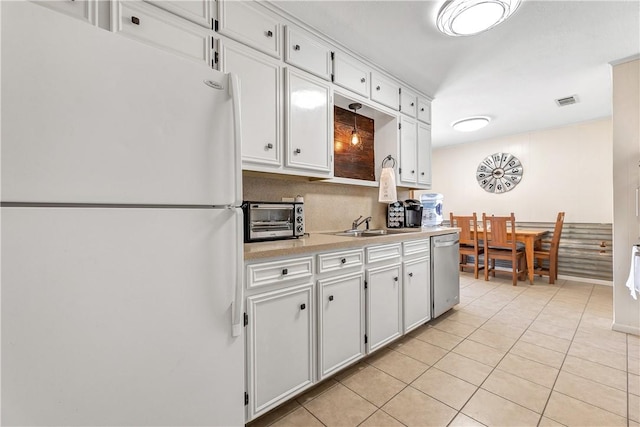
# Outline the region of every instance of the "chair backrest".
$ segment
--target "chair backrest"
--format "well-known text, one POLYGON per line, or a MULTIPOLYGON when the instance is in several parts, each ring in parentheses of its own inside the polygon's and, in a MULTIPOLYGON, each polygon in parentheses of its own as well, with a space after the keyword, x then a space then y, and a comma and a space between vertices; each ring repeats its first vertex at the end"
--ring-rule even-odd
POLYGON ((515 227, 515 217, 513 213, 508 216, 488 216, 483 213, 483 227, 485 231, 485 244, 494 247, 516 250, 515 227), (509 240, 509 233, 511 233, 512 238, 509 240))
POLYGON ((551 242, 550 254, 557 257, 557 253, 562 231, 563 224, 565 215, 565 212, 558 212, 557 218, 551 242))
POLYGON ((461 229, 459 239, 460 244, 478 246, 477 220, 477 215, 475 212, 470 216, 456 216, 450 211, 450 227, 457 227, 461 229))

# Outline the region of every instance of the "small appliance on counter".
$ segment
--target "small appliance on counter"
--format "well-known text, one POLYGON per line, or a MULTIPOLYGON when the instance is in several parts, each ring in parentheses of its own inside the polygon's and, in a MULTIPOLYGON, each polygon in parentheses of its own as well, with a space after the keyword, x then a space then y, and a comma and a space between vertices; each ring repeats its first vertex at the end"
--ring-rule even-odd
POLYGON ((421 200, 423 207, 423 219, 422 223, 423 227, 436 227, 441 225, 443 221, 442 211, 443 213, 443 195, 439 193, 429 193, 421 195, 421 200))
POLYGON ((278 240, 294 238, 298 238, 304 235, 305 228, 304 221, 304 205, 300 202, 268 202, 246 201, 241 204, 244 212, 244 243, 272 240, 278 240))
POLYGON ((404 202, 400 201, 396 201, 388 205, 387 220, 387 228, 404 228, 405 212, 404 202))
POLYGON ((419 200, 412 199, 408 199, 404 201, 405 217, 405 227, 410 228, 418 228, 422 226, 422 222, 423 207, 419 200))

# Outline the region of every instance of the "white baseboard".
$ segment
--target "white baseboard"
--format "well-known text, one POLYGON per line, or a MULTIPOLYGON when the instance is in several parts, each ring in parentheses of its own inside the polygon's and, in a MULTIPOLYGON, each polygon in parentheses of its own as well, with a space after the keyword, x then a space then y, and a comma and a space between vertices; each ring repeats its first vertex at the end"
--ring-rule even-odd
POLYGON ((558 279, 562 279, 569 280, 575 282, 580 282, 584 283, 601 285, 613 287, 613 281, 598 279, 580 277, 576 277, 563 275, 558 275, 558 279))
POLYGON ((618 324, 614 322, 612 325, 612 330, 625 333, 636 335, 640 336, 640 327, 618 324))

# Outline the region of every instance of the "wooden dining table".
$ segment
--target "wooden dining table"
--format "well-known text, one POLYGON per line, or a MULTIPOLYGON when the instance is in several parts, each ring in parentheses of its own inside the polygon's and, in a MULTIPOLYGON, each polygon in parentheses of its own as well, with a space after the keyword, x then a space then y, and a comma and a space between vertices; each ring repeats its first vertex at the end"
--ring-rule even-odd
MULTIPOLYGON (((542 238, 547 232, 546 230, 532 229, 522 229, 516 228, 515 233, 515 240, 525 244, 526 261, 529 281, 532 285, 535 276, 534 269, 534 252, 536 248, 540 246, 542 238)), ((484 239, 484 229, 478 229, 478 239, 484 239)), ((511 232, 507 233, 509 239, 511 239, 511 232)))

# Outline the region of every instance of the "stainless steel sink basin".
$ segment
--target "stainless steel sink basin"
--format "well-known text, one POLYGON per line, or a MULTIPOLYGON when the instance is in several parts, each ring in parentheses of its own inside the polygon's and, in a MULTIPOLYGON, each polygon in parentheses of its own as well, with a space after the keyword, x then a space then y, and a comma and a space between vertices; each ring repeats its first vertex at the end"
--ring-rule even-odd
POLYGON ((330 233, 326 233, 338 236, 351 237, 372 237, 385 235, 392 234, 401 234, 405 232, 398 230, 376 229, 371 229, 369 230, 347 230, 342 232, 330 233))

